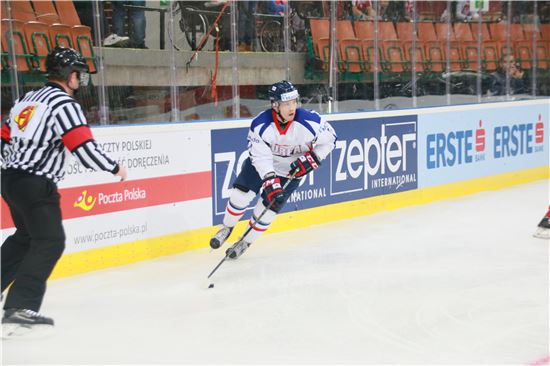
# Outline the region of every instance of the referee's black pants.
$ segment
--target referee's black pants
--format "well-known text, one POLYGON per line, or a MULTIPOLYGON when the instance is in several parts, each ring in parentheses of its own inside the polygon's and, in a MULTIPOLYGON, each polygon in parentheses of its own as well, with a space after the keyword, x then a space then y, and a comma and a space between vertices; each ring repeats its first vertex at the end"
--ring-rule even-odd
POLYGON ((65 234, 63 229, 59 195, 56 184, 47 178, 12 169, 2 170, 1 181, 2 196, 8 205, 16 228, 15 233, 7 238, 1 246, 1 287, 2 293, 11 284, 3 309, 12 308, 29 309, 35 311, 39 311, 46 289, 47 280, 65 248, 65 234))

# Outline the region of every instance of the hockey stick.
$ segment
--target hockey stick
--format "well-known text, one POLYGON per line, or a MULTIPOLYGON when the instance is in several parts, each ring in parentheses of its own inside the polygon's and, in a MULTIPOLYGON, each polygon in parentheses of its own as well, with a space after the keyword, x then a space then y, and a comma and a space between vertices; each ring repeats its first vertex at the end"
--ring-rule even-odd
MULTIPOLYGON (((265 214, 272 206, 274 202, 275 201, 271 201, 268 205, 261 213, 251 225, 247 228, 243 234, 238 240, 237 242, 242 240, 253 228, 260 220, 265 214)), ((211 279, 210 278, 218 269, 225 261, 229 256, 228 252, 224 257, 211 272, 208 276, 207 279, 211 279)), ((296 169, 291 175, 287 181, 282 188, 282 191, 284 191, 294 178, 297 173, 296 169)))

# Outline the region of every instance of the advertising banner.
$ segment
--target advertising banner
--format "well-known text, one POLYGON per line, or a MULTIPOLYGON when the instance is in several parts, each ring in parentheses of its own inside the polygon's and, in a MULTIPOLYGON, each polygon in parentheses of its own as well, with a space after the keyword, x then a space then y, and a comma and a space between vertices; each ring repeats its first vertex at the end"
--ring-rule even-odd
POLYGON ((419 118, 419 188, 429 187, 454 182, 543 166, 549 164, 548 135, 548 122, 549 114, 547 105, 528 105, 524 106, 494 107, 485 109, 463 110, 458 113, 441 112, 421 114, 419 118))
MULTIPOLYGON (((101 147, 120 164, 127 167, 129 174, 127 182, 120 182, 112 174, 101 171, 88 171, 72 155, 66 167, 66 176, 59 184, 62 211, 67 239, 67 253, 184 231, 211 225, 210 213, 211 181, 209 159, 209 130, 187 131, 183 128, 175 131, 166 131, 160 126, 135 126, 123 128, 94 129, 94 134, 101 147)), ((13 231, 13 223, 6 204, 2 199, 2 210, 1 225, 4 237, 13 231)))
MULTIPOLYGON (((334 150, 319 168, 302 180, 299 188, 292 194, 282 212, 322 206, 328 204, 415 189, 417 185, 417 115, 406 115, 392 117, 362 118, 332 121, 338 137, 334 150)), ((239 173, 243 161, 247 158, 246 143, 248 128, 236 128, 211 131, 213 206, 212 215, 214 224, 221 223, 226 205, 231 193, 232 183, 239 173)))

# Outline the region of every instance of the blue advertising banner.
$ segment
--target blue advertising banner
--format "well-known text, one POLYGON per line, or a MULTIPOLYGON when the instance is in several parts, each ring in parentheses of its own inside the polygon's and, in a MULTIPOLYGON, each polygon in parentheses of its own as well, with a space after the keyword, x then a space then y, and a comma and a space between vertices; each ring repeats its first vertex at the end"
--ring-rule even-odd
MULTIPOLYGON (((319 168, 302 180, 299 188, 292 194, 282 212, 310 208, 340 202, 410 190, 417 188, 417 143, 418 119, 416 115, 342 120, 331 122, 338 136, 335 148, 329 157, 322 162, 319 168)), ((211 130, 212 157, 213 225, 221 223, 227 202, 230 196, 233 182, 239 173, 242 163, 248 156, 246 149, 247 128, 211 130)))
POLYGON ((419 188, 428 187, 519 170, 534 168, 549 164, 548 141, 548 108, 542 105, 514 106, 473 110, 465 110, 458 113, 444 112, 419 115, 419 188))

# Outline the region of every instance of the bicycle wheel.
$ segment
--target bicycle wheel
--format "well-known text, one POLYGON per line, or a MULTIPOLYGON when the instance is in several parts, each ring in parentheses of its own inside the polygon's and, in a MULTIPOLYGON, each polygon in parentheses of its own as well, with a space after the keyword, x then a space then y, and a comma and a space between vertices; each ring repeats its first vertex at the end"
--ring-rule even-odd
POLYGON ((174 34, 172 34, 169 24, 167 25, 168 29, 168 35, 173 46, 177 50, 191 49, 196 50, 205 33, 207 32, 209 26, 208 19, 203 15, 199 13, 197 8, 191 6, 183 5, 183 15, 182 12, 182 5, 175 1, 172 10, 175 24, 174 25, 174 34))
POLYGON ((267 20, 262 26, 260 32, 260 44, 262 51, 267 52, 279 52, 284 50, 284 41, 282 37, 282 25, 279 21, 273 20, 267 20))
POLYGON ((198 13, 198 9, 194 7, 185 7, 183 14, 180 21, 180 27, 184 32, 188 43, 192 50, 196 50, 207 31, 209 27, 209 23, 207 17, 202 14, 198 13))
POLYGON ((169 39, 173 47, 177 50, 181 50, 188 49, 188 45, 186 37, 182 27, 181 26, 181 9, 178 1, 172 2, 171 11, 173 15, 174 22, 174 26, 173 33, 169 21, 166 22, 166 28, 169 39))

